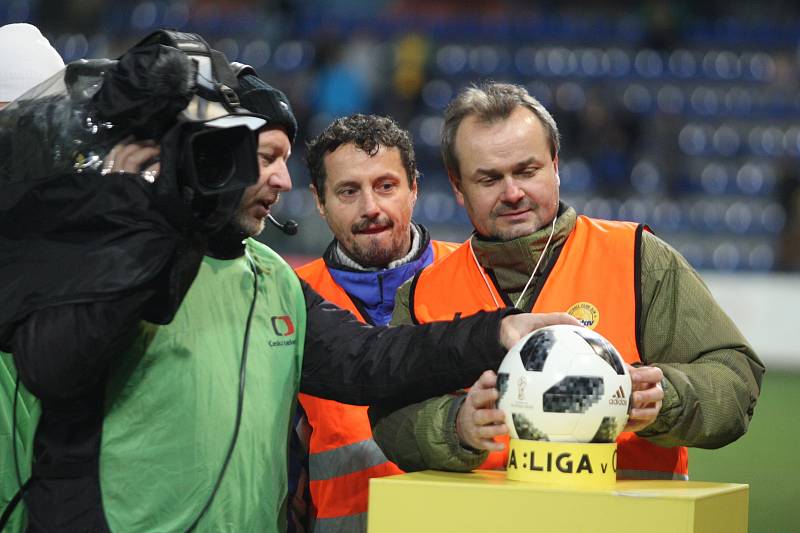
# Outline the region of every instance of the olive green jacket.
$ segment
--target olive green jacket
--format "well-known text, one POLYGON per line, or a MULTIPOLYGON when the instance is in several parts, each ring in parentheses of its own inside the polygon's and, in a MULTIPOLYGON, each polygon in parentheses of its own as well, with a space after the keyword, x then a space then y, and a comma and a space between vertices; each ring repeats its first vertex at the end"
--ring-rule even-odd
MULTIPOLYGON (((759 393, 764 367, 737 327, 718 305, 697 273, 677 251, 653 234, 644 231, 641 246, 641 321, 642 333, 641 356, 643 363, 661 368, 665 377, 663 406, 655 422, 637 434, 660 446, 722 447, 746 433, 759 393)), ((385 416, 372 412, 373 419, 382 421, 374 436, 390 459, 406 470, 426 469, 469 470, 478 466, 487 454, 468 450, 461 446, 455 432, 456 396, 431 399, 385 416)), ((515 302, 541 254, 550 233, 550 225, 532 234, 506 242, 488 241, 473 235, 473 246, 478 260, 484 268, 493 270, 501 290, 515 302)), ((576 211, 562 204, 552 240, 540 270, 553 259, 553 253, 562 247, 575 225, 576 211)), ((405 283, 398 291, 391 325, 410 323, 409 300, 410 283, 405 283)), ((519 307, 528 310, 533 306, 529 296, 536 291, 529 288, 519 307)), ((537 271, 531 287, 539 287, 544 281, 537 271)))

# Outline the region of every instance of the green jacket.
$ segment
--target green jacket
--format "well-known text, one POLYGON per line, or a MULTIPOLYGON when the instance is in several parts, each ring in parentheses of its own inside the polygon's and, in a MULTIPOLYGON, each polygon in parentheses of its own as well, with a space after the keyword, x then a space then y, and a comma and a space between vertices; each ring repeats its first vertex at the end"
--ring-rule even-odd
MULTIPOLYGON (((660 367, 665 375, 665 396, 662 408, 655 422, 638 434, 659 445, 716 448, 734 441, 746 432, 759 394, 764 366, 732 321, 718 305, 698 275, 678 252, 651 233, 644 232, 641 247, 642 345, 641 356, 644 363, 660 367)), ((383 418, 376 439, 391 460, 407 470, 431 468, 465 470, 478 467, 486 453, 475 453, 460 446, 454 430, 455 409, 450 406, 456 397, 443 397, 407 407, 383 418)), ((493 270, 501 289, 515 302, 541 254, 550 232, 549 226, 530 235, 505 242, 487 241, 473 236, 473 247, 481 266, 493 270)), ((561 248, 575 226, 576 212, 562 205, 551 243, 543 264, 548 264, 554 251, 561 248)), ((392 325, 410 323, 409 300, 410 282, 398 289, 392 325)), ((520 308, 531 309, 530 288, 520 308)), ((538 274, 531 285, 540 287, 543 281, 538 274)), ((382 413, 372 413, 375 419, 382 417, 382 413)))
MULTIPOLYGON (((221 420, 233 421, 238 399, 240 357, 226 358, 220 354, 241 354, 249 306, 253 297, 253 277, 245 257, 224 261, 207 257, 173 322, 166 326, 143 324, 139 340, 112 371, 100 461, 101 483, 108 521, 112 531, 183 531, 199 513, 219 474, 234 428, 233 423, 220 425, 221 420)), ((293 405, 283 400, 297 395, 301 371, 306 313, 305 302, 298 279, 277 253, 251 239, 246 246, 259 271, 258 295, 250 333, 243 411, 237 445, 214 502, 198 528, 203 531, 279 531, 282 527, 287 473, 286 452, 293 405), (268 317, 289 316, 295 330, 286 337, 287 328, 268 317)))
MULTIPOLYGON (((13 410, 17 375, 11 354, 0 352, 0 415, 0 513, 19 489, 20 482, 24 483, 30 476, 33 449, 32 448, 33 437, 41 412, 38 400, 20 383, 16 401, 16 418, 13 410), (17 467, 19 471, 19 480, 17 476, 17 467)), ((23 505, 19 505, 12 516, 8 526, 8 531, 23 531, 24 521, 23 505)))
MULTIPOLYGON (((141 322, 139 335, 129 350, 113 361, 106 387, 106 402, 100 451, 100 484, 105 515, 112 532, 185 531, 203 508, 219 475, 234 432, 238 398, 242 345, 253 293, 253 275, 245 256, 230 261, 206 257, 174 320, 165 327, 141 322)), ((283 531, 285 524, 287 441, 294 405, 284 399, 296 397, 301 372, 307 308, 299 280, 287 264, 267 247, 250 239, 246 247, 258 271, 258 293, 250 334, 243 407, 237 443, 211 508, 198 525, 197 531, 283 531)), ((30 442, 35 424, 35 405, 29 406, 27 392, 24 416, 17 423, 24 480, 30 464, 30 442)), ((9 454, 0 453, 0 506, 16 491, 16 475, 8 475, 9 454)), ((13 388, 13 376, 0 374, 2 395, 13 388)), ((5 415, 0 414, 0 432, 10 427, 5 415)), ((11 439, 4 433, 2 450, 11 439)))

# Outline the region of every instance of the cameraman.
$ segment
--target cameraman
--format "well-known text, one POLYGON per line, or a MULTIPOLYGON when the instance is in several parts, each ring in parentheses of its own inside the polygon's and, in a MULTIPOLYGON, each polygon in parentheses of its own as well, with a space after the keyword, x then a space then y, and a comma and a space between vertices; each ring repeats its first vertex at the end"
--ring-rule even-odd
MULTIPOLYGON (((23 385, 41 399, 42 416, 35 436, 33 474, 25 496, 30 531, 183 531, 198 527, 205 531, 281 531, 286 525, 286 442, 297 391, 344 402, 398 406, 471 384, 486 367, 495 367, 513 342, 532 329, 555 323, 576 323, 565 314, 535 315, 501 311, 451 323, 437 323, 422 327, 370 328, 323 299, 299 279, 273 250, 249 238, 261 232, 271 207, 292 184, 286 165, 297 125, 284 94, 246 73, 237 91, 243 106, 270 119, 258 136, 259 181, 245 190, 232 224, 210 239, 208 251, 172 322, 163 326, 136 320, 157 289, 141 290, 115 300, 51 307, 31 314, 16 330, 11 347, 23 385)), ((104 172, 129 179, 159 180, 158 167, 152 163, 159 147, 143 142, 117 146, 104 172)))

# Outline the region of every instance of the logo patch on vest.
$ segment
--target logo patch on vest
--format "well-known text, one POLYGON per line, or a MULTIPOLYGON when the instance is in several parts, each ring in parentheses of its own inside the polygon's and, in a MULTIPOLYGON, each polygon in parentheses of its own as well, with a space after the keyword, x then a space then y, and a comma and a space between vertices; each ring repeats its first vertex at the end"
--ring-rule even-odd
POLYGON ((581 324, 591 330, 594 330, 599 321, 600 315, 599 311, 596 306, 588 302, 578 302, 569 308, 567 312, 569 314, 581 322, 581 324))

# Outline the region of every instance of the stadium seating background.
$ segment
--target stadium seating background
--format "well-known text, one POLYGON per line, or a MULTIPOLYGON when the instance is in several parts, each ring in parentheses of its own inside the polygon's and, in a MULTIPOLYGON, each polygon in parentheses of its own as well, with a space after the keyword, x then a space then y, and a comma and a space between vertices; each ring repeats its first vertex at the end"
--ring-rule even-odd
MULTIPOLYGON (((115 56, 154 28, 167 27, 199 32, 230 58, 254 65, 262 77, 288 93, 300 122, 299 141, 307 140, 335 117, 354 112, 389 113, 413 133, 422 177, 415 217, 441 239, 463 240, 471 230, 467 218, 454 202, 440 162, 438 137, 444 105, 462 87, 486 78, 525 84, 556 116, 563 138, 560 166, 563 198, 586 215, 645 221, 704 272, 800 272, 800 6, 795 2, 648 2, 576 1, 568 3, 489 0, 472 9, 457 1, 381 0, 362 2, 354 0, 3 0, 0 4, 0 23, 28 21, 39 25, 66 60, 115 56)), ((799 460, 793 444, 800 440, 800 375, 796 369, 768 373, 750 433, 736 443, 718 451, 691 450, 693 479, 751 483, 751 532, 800 531, 797 513, 799 460)), ((296 262, 320 254, 332 236, 315 211, 303 162, 303 142, 298 142, 290 164, 296 190, 284 195, 276 214, 300 221, 301 234, 289 239, 270 229, 262 238, 296 262)))

